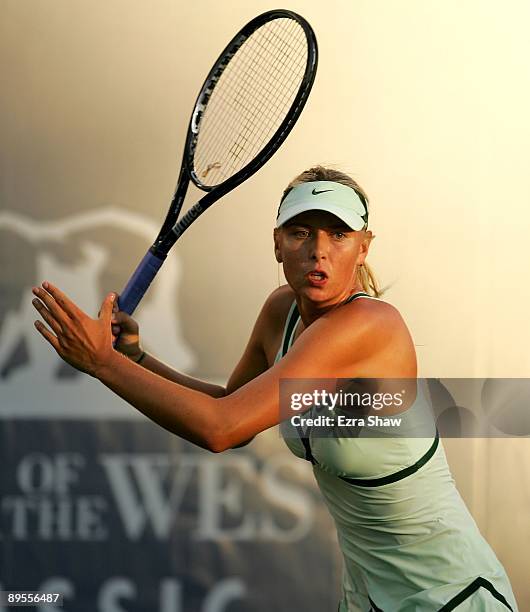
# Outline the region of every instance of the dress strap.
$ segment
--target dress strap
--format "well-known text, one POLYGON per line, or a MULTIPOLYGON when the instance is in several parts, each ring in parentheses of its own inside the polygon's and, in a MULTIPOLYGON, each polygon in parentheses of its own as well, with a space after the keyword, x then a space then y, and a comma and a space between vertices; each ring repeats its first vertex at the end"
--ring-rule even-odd
MULTIPOLYGON (((284 330, 281 347, 281 356, 284 356, 292 345, 294 337, 294 331, 299 320, 300 316, 297 306, 296 300, 294 300, 288 313, 284 330)), ((342 304, 346 304, 358 297, 367 297, 371 298, 373 297, 364 292, 358 292, 348 297, 342 304)))
MULTIPOLYGON (((297 307, 296 300, 294 300, 288 314, 282 340, 282 350, 281 355, 283 358, 291 346, 294 338, 294 333, 297 324, 300 318, 300 315, 297 307)), ((304 431, 301 426, 297 426, 296 429, 299 437, 305 449, 305 459, 311 462, 313 465, 318 464, 312 453, 310 442, 310 435, 311 429, 309 426, 304 433, 304 431)), ((344 304, 348 303, 360 296, 373 297, 364 292, 358 292, 348 297, 343 303, 344 304)))
POLYGON ((294 301, 290 308, 286 321, 281 347, 281 357, 285 356, 292 343, 293 332, 300 317, 297 306, 296 301, 294 301))

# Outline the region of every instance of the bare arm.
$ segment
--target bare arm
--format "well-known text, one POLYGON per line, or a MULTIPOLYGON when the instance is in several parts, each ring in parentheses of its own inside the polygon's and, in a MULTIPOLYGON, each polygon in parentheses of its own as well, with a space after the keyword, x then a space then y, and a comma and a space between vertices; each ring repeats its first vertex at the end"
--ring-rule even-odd
POLYGON ((258 433, 275 425, 280 421, 279 397, 279 380, 293 378, 335 378, 354 372, 373 350, 378 350, 381 339, 374 335, 375 325, 366 325, 366 319, 350 322, 351 312, 337 312, 331 317, 323 317, 311 325, 300 337, 284 359, 223 397, 213 398, 155 376, 113 353, 94 373, 103 383, 150 418, 170 431, 214 452, 219 452, 240 445, 258 433), (351 349, 352 345, 357 348, 354 355, 351 349))
POLYGON ((177 371, 155 357, 143 351, 141 347, 138 323, 126 313, 118 310, 117 300, 113 302, 112 329, 116 350, 135 362, 139 360, 142 367, 166 379, 181 385, 201 392, 214 397, 223 397, 227 392, 223 386, 207 382, 177 371))
POLYGON ((135 362, 141 357, 140 365, 155 374, 183 386, 206 394, 215 398, 222 397, 232 392, 267 369, 268 365, 263 348, 262 337, 266 332, 268 307, 275 291, 265 304, 256 322, 245 350, 240 360, 229 379, 226 387, 201 380, 178 371, 150 354, 144 352, 140 346, 139 329, 137 322, 127 314, 118 310, 116 300, 113 306, 112 328, 117 350, 135 362))
POLYGON ((195 390, 215 398, 223 397, 226 393, 225 387, 202 380, 185 374, 175 370, 168 365, 151 355, 146 353, 141 362, 142 367, 159 376, 173 382, 190 389, 195 390))
POLYGON ((191 389, 202 392, 215 398, 219 398, 228 395, 265 371, 268 367, 267 359, 263 349, 263 337, 266 332, 269 307, 271 298, 269 298, 262 309, 255 324, 243 355, 232 373, 225 387, 197 379, 179 372, 149 354, 145 355, 141 362, 141 366, 166 379, 191 389))
MULTIPOLYGON (((268 369, 268 362, 263 347, 263 338, 267 331, 270 306, 276 292, 274 292, 265 303, 257 319, 244 352, 240 360, 228 380, 226 388, 206 382, 178 372, 152 356, 147 354, 142 360, 141 365, 148 370, 168 380, 188 388, 208 395, 214 398, 219 398, 229 395, 268 369)), ((234 448, 240 448, 250 443, 254 436, 234 444, 234 448)), ((165 426, 162 422, 158 423, 165 426)))
POLYGON ((128 360, 112 348, 110 325, 113 297, 108 295, 103 305, 99 320, 91 319, 56 288, 48 284, 42 289, 34 289, 40 300, 37 309, 53 331, 38 323, 37 328, 63 359, 75 367, 92 375, 148 417, 170 431, 204 448, 218 452, 234 447, 279 422, 279 380, 286 378, 333 378, 356 375, 365 360, 384 343, 391 317, 382 310, 380 316, 370 318, 356 314, 353 308, 342 308, 322 317, 306 329, 283 360, 224 397, 216 398, 166 379, 128 360))

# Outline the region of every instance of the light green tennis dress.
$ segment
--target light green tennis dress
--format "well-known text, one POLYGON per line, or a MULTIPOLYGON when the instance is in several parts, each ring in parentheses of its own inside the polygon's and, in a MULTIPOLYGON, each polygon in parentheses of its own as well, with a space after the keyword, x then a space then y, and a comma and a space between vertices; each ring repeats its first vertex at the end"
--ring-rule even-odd
MULTIPOLYGON (((460 612, 518 611, 517 605, 505 570, 480 532, 456 488, 434 422, 431 437, 410 437, 391 435, 387 437, 348 437, 319 437, 312 431, 300 433, 287 419, 279 425, 285 441, 294 455, 312 461, 315 478, 337 527, 338 537, 344 560, 342 595, 338 612, 447 612, 453 610, 460 612)), ((286 320, 283 338, 276 360, 281 359, 290 348, 300 316, 294 302, 286 320)), ((425 381, 419 379, 416 401, 401 416, 415 427, 426 398, 425 381)), ((350 297, 348 301, 359 298, 376 299, 363 292, 350 297)))

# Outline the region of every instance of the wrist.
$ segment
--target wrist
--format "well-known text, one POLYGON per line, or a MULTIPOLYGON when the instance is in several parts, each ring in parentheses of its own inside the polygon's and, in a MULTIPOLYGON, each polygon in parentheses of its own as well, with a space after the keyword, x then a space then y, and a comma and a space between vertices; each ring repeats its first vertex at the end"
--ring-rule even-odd
POLYGON ((138 362, 145 357, 145 351, 138 344, 136 349, 130 346, 126 347, 115 347, 115 350, 129 360, 134 362, 138 362))
POLYGON ((115 350, 113 350, 105 361, 101 362, 98 367, 95 368, 92 374, 93 377, 103 382, 106 379, 118 368, 120 363, 128 361, 128 359, 122 354, 115 350))
POLYGON ((139 356, 134 356, 136 357, 130 359, 137 364, 141 364, 142 360, 143 361, 147 354, 146 351, 142 350, 139 354, 139 356))

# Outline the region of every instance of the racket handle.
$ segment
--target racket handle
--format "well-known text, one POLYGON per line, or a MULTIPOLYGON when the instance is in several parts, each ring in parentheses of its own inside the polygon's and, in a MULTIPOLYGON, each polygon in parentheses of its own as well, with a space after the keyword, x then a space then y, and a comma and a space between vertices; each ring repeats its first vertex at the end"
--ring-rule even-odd
POLYGON ((147 290, 158 271, 162 265, 164 260, 154 254, 149 250, 144 257, 134 272, 120 296, 118 302, 119 309, 131 315, 147 290))

